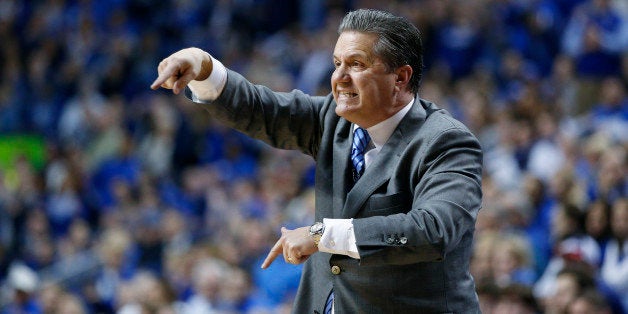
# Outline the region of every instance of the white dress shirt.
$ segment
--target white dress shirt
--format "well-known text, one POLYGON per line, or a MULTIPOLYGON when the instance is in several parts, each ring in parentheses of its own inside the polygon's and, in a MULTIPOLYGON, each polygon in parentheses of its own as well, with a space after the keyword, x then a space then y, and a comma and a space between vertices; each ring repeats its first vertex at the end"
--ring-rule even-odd
MULTIPOLYGON (((329 253, 346 255, 358 259, 360 258, 357 248, 353 226, 352 219, 334 219, 324 218, 325 229, 318 246, 319 251, 329 253)), ((394 115, 387 119, 367 129, 374 147, 365 153, 365 171, 368 171, 369 165, 373 162, 400 122, 410 109, 414 101, 414 97, 408 104, 394 115)), ((226 83, 227 75, 226 69, 222 63, 212 57, 213 67, 212 72, 206 80, 200 81, 192 81, 187 85, 192 93, 192 100, 214 101, 222 92, 226 83)), ((353 130, 359 126, 353 125, 353 130)))

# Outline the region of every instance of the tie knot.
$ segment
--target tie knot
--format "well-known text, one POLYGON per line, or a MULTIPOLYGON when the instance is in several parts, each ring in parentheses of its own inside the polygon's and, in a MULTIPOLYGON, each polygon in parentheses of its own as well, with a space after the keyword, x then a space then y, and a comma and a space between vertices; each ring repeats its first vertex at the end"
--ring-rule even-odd
POLYGON ((371 139, 367 131, 360 127, 359 127, 355 129, 353 137, 353 143, 354 147, 361 153, 365 153, 364 152, 371 139))
POLYGON ((362 128, 358 127, 354 131, 352 147, 351 154, 351 160, 353 164, 354 168, 354 181, 357 181, 363 173, 365 168, 365 163, 364 154, 367 146, 371 140, 369 135, 367 131, 362 128))

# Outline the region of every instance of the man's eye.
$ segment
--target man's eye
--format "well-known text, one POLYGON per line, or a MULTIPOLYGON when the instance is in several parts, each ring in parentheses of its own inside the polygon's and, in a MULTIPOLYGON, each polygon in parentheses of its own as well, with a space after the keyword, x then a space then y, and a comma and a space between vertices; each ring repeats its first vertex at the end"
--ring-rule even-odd
POLYGON ((341 63, 338 61, 334 61, 334 65, 336 68, 340 66, 341 63))
POLYGON ((360 62, 356 61, 355 60, 352 64, 353 67, 361 67, 362 65, 360 62))

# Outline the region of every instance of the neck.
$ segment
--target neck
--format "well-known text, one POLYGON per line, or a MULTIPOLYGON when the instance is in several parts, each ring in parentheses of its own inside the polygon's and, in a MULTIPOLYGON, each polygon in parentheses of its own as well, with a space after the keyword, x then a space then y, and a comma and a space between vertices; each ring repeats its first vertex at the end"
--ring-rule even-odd
POLYGON ((390 107, 390 112, 389 110, 387 119, 388 118, 394 115, 407 105, 414 97, 415 96, 411 93, 408 92, 404 93, 400 93, 396 98, 393 106, 390 107))

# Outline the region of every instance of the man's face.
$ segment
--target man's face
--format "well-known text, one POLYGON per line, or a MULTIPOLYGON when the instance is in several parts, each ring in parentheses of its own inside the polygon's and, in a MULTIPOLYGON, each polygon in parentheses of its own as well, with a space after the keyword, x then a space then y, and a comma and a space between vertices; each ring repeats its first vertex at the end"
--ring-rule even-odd
POLYGON ((331 78, 332 92, 337 105, 336 114, 363 127, 367 128, 386 119, 395 113, 394 106, 399 90, 395 85, 397 74, 393 71, 389 71, 381 59, 374 55, 373 47, 377 40, 377 35, 357 32, 349 31, 340 34, 334 50, 334 61, 335 69, 331 78))

